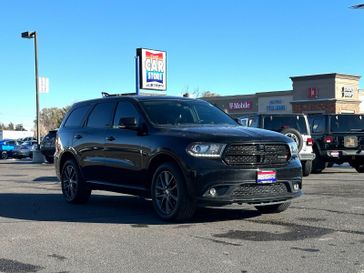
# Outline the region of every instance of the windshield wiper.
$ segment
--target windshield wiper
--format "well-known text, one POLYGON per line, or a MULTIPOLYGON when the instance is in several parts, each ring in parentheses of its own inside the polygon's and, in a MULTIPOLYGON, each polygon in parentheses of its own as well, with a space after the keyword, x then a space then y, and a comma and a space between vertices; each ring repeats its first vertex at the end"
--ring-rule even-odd
POLYGON ((350 131, 353 131, 364 132, 364 129, 355 128, 351 128, 353 129, 350 129, 350 131))

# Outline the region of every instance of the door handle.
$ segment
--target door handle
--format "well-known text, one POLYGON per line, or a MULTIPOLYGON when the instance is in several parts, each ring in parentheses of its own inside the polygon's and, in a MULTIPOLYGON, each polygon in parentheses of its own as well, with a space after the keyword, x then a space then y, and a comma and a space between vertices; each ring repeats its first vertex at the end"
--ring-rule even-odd
POLYGON ((115 139, 115 137, 111 136, 105 138, 107 139, 105 140, 110 141, 114 141, 115 139))
POLYGON ((80 134, 74 136, 74 138, 78 140, 82 138, 82 135, 78 135, 80 134))

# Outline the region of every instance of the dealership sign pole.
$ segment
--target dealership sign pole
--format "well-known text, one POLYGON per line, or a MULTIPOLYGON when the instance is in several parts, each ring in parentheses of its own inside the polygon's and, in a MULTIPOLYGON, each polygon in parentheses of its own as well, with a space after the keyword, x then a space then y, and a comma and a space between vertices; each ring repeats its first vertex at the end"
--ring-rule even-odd
POLYGON ((166 51, 155 50, 142 48, 137 48, 136 53, 137 53, 136 62, 136 94, 139 95, 139 89, 145 89, 159 91, 165 91, 167 88, 166 62, 166 51))

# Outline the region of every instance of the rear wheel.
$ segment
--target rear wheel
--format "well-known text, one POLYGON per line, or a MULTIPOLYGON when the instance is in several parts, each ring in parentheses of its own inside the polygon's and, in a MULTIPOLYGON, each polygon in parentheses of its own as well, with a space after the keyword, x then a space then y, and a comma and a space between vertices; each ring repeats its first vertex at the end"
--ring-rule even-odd
POLYGON ((310 172, 311 174, 312 168, 312 161, 303 161, 301 162, 302 164, 302 173, 304 177, 309 176, 310 172))
POLYGON ((327 166, 327 162, 325 162, 323 158, 320 155, 316 149, 314 151, 316 156, 314 160, 312 162, 312 173, 321 173, 327 166))
POLYGON ((257 206, 255 207, 259 212, 263 214, 274 213, 279 213, 285 211, 289 207, 291 203, 290 202, 286 202, 286 203, 271 205, 257 206))
POLYGON ((359 161, 355 161, 350 165, 355 168, 358 173, 364 173, 364 161, 360 162, 359 161))
POLYGON ((75 160, 71 159, 64 164, 62 169, 61 176, 61 180, 62 192, 65 199, 68 203, 85 203, 89 200, 91 193, 91 189, 89 189, 83 179, 80 171, 78 165, 75 160))
POLYGON ((192 217, 196 209, 196 202, 195 198, 188 195, 185 181, 181 172, 177 165, 173 163, 168 162, 160 165, 156 170, 152 178, 151 193, 154 208, 159 217, 165 220, 186 220, 192 217))
POLYGON ((46 161, 49 163, 54 163, 54 157, 52 156, 45 156, 46 161))

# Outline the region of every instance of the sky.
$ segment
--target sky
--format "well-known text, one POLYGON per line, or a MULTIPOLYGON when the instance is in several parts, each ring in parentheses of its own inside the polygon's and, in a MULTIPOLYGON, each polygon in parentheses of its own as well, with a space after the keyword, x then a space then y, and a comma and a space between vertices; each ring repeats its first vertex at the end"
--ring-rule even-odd
MULTIPOLYGON (((268 91, 292 90, 291 76, 330 73, 340 73, 364 76, 364 9, 350 9, 353 4, 364 3, 364 0, 241 0, 207 1, 187 0, 179 1, 63 0, 56 1, 42 0, 25 1, 14 0, 2 0, 0 4, 0 49, 0 123, 21 123, 28 129, 32 128, 35 115, 34 40, 20 38, 23 31, 36 31, 38 39, 39 76, 49 77, 49 94, 40 94, 40 109, 47 107, 64 107, 78 101, 100 97, 103 90, 112 93, 126 93, 135 92, 135 50, 140 47, 167 51, 167 76, 168 88, 165 94, 178 96, 187 91, 211 91, 220 95, 234 95, 268 91)), ((360 88, 364 88, 364 81, 360 80, 360 88)))

